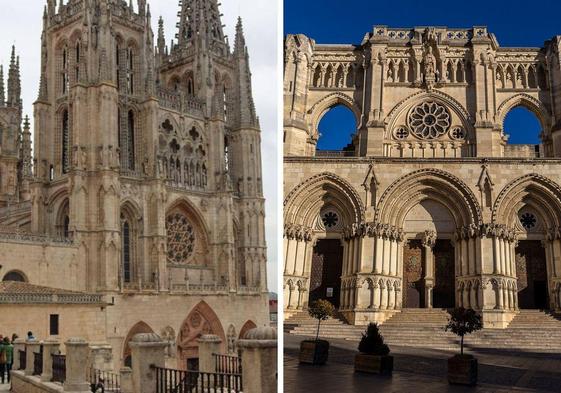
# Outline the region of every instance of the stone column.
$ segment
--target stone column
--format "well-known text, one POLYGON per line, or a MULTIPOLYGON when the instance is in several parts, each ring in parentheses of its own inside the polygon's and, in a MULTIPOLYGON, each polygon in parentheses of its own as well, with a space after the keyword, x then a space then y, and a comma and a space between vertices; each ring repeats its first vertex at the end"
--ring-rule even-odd
POLYGON ((70 338, 65 342, 66 352, 66 380, 63 385, 64 392, 81 393, 90 393, 91 391, 90 387, 87 381, 87 362, 89 355, 89 347, 87 342, 81 338, 70 338))
POLYGON ((426 273, 424 278, 425 296, 425 308, 432 308, 432 291, 434 284, 434 261, 433 248, 436 242, 437 236, 436 232, 427 230, 424 233, 422 241, 424 248, 426 269, 425 270, 426 273))
POLYGON ((121 393, 134 393, 133 386, 132 369, 128 367, 125 367, 120 369, 120 385, 121 393))
POLYGON ((33 375, 34 367, 34 353, 39 353, 41 344, 37 340, 33 339, 34 340, 27 340, 25 344, 26 352, 26 362, 25 375, 33 375))
POLYGON ((21 350, 24 351, 25 349, 25 340, 20 338, 17 338, 13 343, 13 348, 14 346, 13 353, 13 369, 15 370, 19 370, 20 362, 20 355, 19 351, 21 350))
POLYGON ((244 339, 238 341, 238 346, 241 350, 242 370, 244 393, 277 393, 277 333, 275 329, 270 327, 260 327, 249 331, 244 339))
POLYGON ((41 376, 41 381, 46 382, 50 382, 53 376, 53 372, 52 355, 54 354, 58 354, 60 345, 58 341, 54 340, 47 340, 43 342, 43 368, 41 376))
POLYGON ((132 354, 132 368, 133 390, 136 393, 152 393, 156 391, 156 370, 150 367, 153 366, 162 368, 165 367, 165 349, 167 345, 156 333, 143 333, 134 336, 130 343, 132 354))
POLYGON ((199 344, 199 371, 209 373, 216 373, 216 366, 213 354, 219 354, 222 341, 218 336, 214 335, 203 335, 197 340, 199 344))

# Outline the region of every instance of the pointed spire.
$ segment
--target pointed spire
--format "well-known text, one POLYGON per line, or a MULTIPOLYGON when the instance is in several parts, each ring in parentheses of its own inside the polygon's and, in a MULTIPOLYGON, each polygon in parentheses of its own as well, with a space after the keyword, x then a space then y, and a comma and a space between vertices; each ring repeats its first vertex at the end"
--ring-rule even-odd
POLYGON ((0 65, 0 107, 3 107, 5 104, 5 95, 4 78, 3 67, 4 66, 0 65))
POLYGON ((241 18, 239 18, 236 28, 236 34, 234 52, 236 72, 237 95, 236 106, 237 106, 235 119, 237 127, 242 128, 249 128, 247 127, 259 128, 259 122, 257 118, 253 99, 252 90, 251 72, 249 62, 249 55, 246 46, 245 38, 243 32, 243 27, 241 18))
POLYGON ((30 116, 26 115, 24 121, 22 134, 21 139, 21 154, 23 174, 24 178, 32 176, 32 158, 31 137, 29 117, 30 116))
POLYGON ((12 46, 11 58, 8 76, 8 93, 7 102, 8 106, 16 107, 21 105, 21 89, 20 84, 19 61, 19 55, 16 60, 15 50, 15 46, 12 46))
POLYGON ((238 16, 238 21, 236 27, 236 34, 234 48, 234 54, 237 56, 241 56, 242 54, 245 58, 246 50, 246 45, 245 38, 243 30, 242 18, 238 16))
POLYGON ((189 42, 196 41, 199 37, 207 45, 214 41, 217 41, 225 44, 226 42, 221 21, 221 15, 216 0, 180 0, 181 11, 179 13, 178 33, 176 36, 179 46, 184 46, 189 42))
POLYGON ((157 43, 158 53, 159 55, 163 55, 165 51, 165 39, 164 26, 164 22, 162 17, 161 15, 158 21, 158 34, 157 43))

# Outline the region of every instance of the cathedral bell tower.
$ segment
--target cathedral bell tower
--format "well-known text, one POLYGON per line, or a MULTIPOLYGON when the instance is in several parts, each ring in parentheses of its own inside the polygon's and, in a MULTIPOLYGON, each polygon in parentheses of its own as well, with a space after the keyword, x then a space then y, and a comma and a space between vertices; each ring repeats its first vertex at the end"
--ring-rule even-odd
POLYGON ((34 232, 51 236, 71 238, 79 245, 79 253, 87 265, 83 279, 87 290, 116 290, 121 273, 118 262, 120 253, 120 176, 138 177, 148 170, 148 162, 154 158, 149 154, 148 139, 144 124, 150 124, 153 111, 149 110, 154 87, 154 59, 150 12, 145 0, 138 0, 135 8, 132 2, 109 0, 84 0, 81 7, 74 7, 74 0, 48 0, 43 17, 41 72, 39 95, 34 107, 36 160, 34 180, 32 186, 32 228, 34 232))

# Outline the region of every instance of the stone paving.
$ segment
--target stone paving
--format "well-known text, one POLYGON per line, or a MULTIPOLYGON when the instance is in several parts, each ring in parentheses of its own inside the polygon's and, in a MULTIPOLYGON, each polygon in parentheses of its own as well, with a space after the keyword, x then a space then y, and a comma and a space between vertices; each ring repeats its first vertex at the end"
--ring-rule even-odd
POLYGON ((420 393, 459 392, 561 392, 561 354, 547 354, 501 350, 469 351, 469 337, 467 353, 475 355, 479 361, 479 385, 473 388, 449 385, 446 380, 447 360, 454 352, 392 346, 391 350, 394 357, 394 372, 392 378, 365 374, 355 374, 353 367, 357 344, 343 340, 330 340, 331 345, 328 364, 324 366, 299 365, 298 360, 299 342, 306 337, 284 334, 284 392, 289 393, 331 392, 362 393, 367 391, 420 393))

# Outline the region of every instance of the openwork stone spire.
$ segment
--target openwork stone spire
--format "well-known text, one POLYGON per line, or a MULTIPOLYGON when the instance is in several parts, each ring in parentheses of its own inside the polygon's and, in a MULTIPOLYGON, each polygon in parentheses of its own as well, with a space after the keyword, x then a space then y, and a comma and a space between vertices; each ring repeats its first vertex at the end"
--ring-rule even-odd
POLYGON ((0 65, 0 107, 3 107, 5 104, 5 93, 4 78, 3 67, 4 66, 0 65))
POLYGON ((185 46, 191 42, 195 42, 199 37, 206 45, 210 45, 214 41, 218 41, 222 43, 226 43, 223 31, 223 26, 220 19, 221 15, 216 0, 180 0, 179 3, 181 10, 179 14, 180 19, 177 25, 179 30, 176 36, 179 46, 185 46))
POLYGON ((12 49, 10 65, 8 77, 8 101, 7 99, 8 106, 16 107, 20 105, 21 99, 21 87, 20 83, 19 62, 19 55, 16 59, 15 50, 15 46, 12 46, 12 49))
POLYGON ((234 56, 236 60, 236 70, 238 75, 237 82, 239 84, 238 91, 239 115, 238 113, 237 119, 241 128, 248 127, 255 127, 259 128, 258 120, 256 116, 252 92, 251 79, 251 73, 249 63, 249 57, 244 36, 242 20, 240 17, 236 26, 236 35, 234 49, 234 56))

